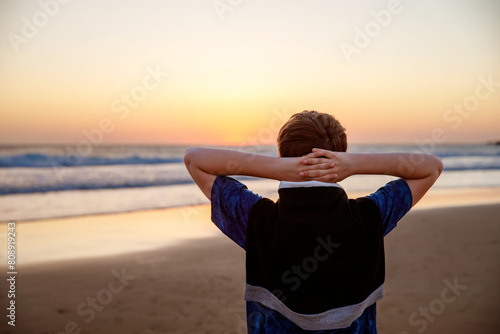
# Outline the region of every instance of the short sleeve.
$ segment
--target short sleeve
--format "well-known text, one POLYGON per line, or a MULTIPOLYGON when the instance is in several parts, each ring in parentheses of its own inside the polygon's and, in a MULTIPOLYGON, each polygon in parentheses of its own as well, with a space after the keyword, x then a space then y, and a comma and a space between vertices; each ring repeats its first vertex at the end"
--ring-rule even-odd
POLYGON ((384 236, 386 236, 397 224, 400 219, 411 209, 412 203, 412 196, 411 191, 406 181, 402 179, 398 179, 388 183, 383 187, 379 189, 374 193, 366 197, 371 200, 378 206, 383 220, 384 230, 384 236))
POLYGON ((213 222, 223 233, 240 246, 245 249, 246 243, 246 236, 247 228, 250 212, 254 204, 262 198, 262 197, 248 190, 246 186, 238 181, 228 177, 218 175, 212 187, 211 198, 211 218, 213 222))

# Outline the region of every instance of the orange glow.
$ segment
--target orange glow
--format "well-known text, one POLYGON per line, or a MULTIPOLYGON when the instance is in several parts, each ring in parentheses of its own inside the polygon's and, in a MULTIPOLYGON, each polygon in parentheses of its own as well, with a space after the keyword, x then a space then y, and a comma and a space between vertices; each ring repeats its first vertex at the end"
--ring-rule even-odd
MULTIPOLYGON (((500 82, 500 70, 499 30, 494 28, 495 18, 489 5, 473 3, 450 7, 444 4, 406 4, 402 13, 347 62, 339 48, 340 43, 354 43, 355 26, 363 27, 370 13, 380 5, 374 1, 342 5, 341 10, 335 2, 269 2, 265 10, 258 4, 246 3, 227 13, 227 20, 221 20, 213 8, 189 2, 142 4, 124 3, 117 0, 106 0, 106 7, 84 2, 66 6, 33 37, 14 51, 9 39, 2 39, 0 90, 0 143, 39 142, 73 142, 85 138, 83 132, 98 129, 101 121, 106 118, 114 129, 105 134, 105 143, 202 144, 273 144, 279 128, 291 114, 309 109, 332 113, 345 125, 352 142, 412 142, 425 138, 436 128, 443 128, 449 141, 476 141, 497 140, 500 132, 500 88, 492 83, 492 90, 473 112, 445 116, 448 109, 474 95, 481 77, 500 82), (434 13, 455 30, 445 30, 440 22, 429 22, 426 12, 434 13), (410 6, 421 6, 420 10, 412 10, 410 6)), ((22 17, 31 17, 40 8, 36 3, 12 2, 0 12, 0 29, 5 33, 22 34, 22 17)))

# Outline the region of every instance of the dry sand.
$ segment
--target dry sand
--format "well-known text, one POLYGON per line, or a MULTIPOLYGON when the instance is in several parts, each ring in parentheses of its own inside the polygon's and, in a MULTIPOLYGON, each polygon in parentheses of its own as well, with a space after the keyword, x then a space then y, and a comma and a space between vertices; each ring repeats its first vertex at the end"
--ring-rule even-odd
MULTIPOLYGON (((16 288, 16 328, 6 326, 6 316, 0 324, 0 333, 28 333, 33 334, 66 333, 127 333, 148 334, 171 333, 246 333, 244 290, 244 252, 209 224, 209 207, 185 208, 18 223, 19 241, 19 263, 16 288), (117 280, 124 272, 128 277, 117 280)), ((398 334, 431 333, 497 333, 500 325, 500 192, 497 188, 476 190, 430 193, 426 200, 401 220, 398 227, 386 238, 386 296, 378 305, 378 333, 398 334), (446 286, 459 285, 455 293, 446 286), (454 206, 435 208, 435 203, 454 206)), ((7 295, 3 291, 0 295, 0 308, 6 312, 7 295)), ((0 289, 8 290, 4 279, 0 289)), ((5 240, 3 223, 1 239, 5 240)))

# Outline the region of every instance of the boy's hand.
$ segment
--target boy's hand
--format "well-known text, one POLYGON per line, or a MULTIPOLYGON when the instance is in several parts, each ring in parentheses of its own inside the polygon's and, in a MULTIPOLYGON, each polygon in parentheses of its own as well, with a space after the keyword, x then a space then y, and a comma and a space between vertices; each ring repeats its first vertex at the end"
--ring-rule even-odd
POLYGON ((332 172, 334 166, 331 161, 327 158, 316 156, 316 153, 311 153, 305 156, 293 158, 288 157, 286 158, 279 158, 278 173, 279 177, 277 179, 284 181, 289 181, 296 182, 314 180, 329 180, 338 176, 332 172), (310 163, 306 163, 306 161, 310 161, 310 163), (314 161, 310 160, 314 158, 314 161))
POLYGON ((334 182, 339 182, 352 175, 355 174, 354 169, 354 157, 350 154, 346 152, 339 152, 326 150, 322 149, 314 148, 312 153, 311 153, 306 156, 302 157, 302 164, 310 168, 299 172, 299 175, 304 179, 336 183, 334 182), (329 169, 325 169, 325 165, 329 165, 329 169))

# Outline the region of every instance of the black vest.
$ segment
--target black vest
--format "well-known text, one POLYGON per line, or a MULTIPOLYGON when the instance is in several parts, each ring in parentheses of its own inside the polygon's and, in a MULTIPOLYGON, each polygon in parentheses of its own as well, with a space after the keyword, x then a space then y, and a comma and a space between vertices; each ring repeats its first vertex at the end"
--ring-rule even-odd
POLYGON ((276 203, 266 198, 259 200, 251 210, 248 225, 246 243, 246 275, 247 285, 263 288, 272 293, 291 311, 306 315, 316 314, 337 308, 361 303, 378 288, 383 284, 385 272, 382 217, 377 206, 367 198, 349 199, 341 187, 312 187, 310 188, 287 188, 279 190, 279 199, 276 203))

